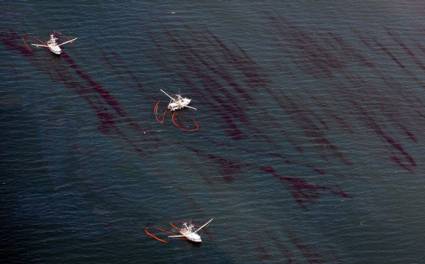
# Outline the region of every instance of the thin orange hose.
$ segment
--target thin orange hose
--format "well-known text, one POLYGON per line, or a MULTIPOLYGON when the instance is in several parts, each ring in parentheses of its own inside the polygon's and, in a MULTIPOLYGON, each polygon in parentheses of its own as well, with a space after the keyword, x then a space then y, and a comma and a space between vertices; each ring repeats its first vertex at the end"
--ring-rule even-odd
POLYGON ((164 112, 161 117, 162 118, 158 118, 160 117, 158 114, 158 110, 160 101, 157 101, 154 105, 153 111, 155 118, 158 123, 163 124, 165 119, 165 116, 167 112, 165 110, 164 112))
POLYGON ((166 244, 167 243, 169 242, 167 241, 162 239, 157 237, 157 236, 149 232, 147 228, 144 229, 145 234, 154 239, 161 242, 166 244))
POLYGON ((178 230, 179 228, 172 223, 169 224, 174 228, 178 230))
POLYGON ((174 112, 172 115, 172 122, 174 125, 176 127, 183 131, 188 132, 193 132, 198 131, 200 127, 199 123, 195 120, 193 120, 194 124, 195 124, 194 128, 187 128, 178 123, 177 116, 177 112, 174 112))

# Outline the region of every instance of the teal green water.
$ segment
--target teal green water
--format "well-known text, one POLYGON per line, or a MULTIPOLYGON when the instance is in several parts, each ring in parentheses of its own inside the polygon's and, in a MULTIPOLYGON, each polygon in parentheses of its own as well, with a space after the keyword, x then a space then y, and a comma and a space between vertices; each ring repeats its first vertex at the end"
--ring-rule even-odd
POLYGON ((0 198, 0 255, 4 263, 381 263, 424 263, 424 196, 425 57, 423 3, 416 1, 365 1, 358 3, 347 1, 251 1, 224 1, 112 2, 61 1, 38 3, 19 1, 1 3, 0 72, 0 198), (144 227, 165 227, 191 218, 198 225, 212 217, 215 221, 201 234, 204 242, 199 247, 178 239, 164 244, 145 236, 144 227), (37 38, 46 39, 53 30, 62 39, 78 36, 77 42, 64 46, 64 54, 56 57, 41 49, 34 49, 24 44, 37 38), (188 96, 199 110, 161 116, 168 102, 159 89, 188 96))

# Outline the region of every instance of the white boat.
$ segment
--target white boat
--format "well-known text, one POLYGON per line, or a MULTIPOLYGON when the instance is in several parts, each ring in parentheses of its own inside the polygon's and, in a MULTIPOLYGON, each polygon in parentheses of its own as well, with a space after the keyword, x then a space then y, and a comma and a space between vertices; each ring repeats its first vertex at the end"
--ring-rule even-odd
POLYGON ((175 97, 170 96, 169 94, 164 91, 165 90, 160 89, 160 91, 164 93, 166 96, 170 98, 170 101, 168 105, 168 109, 173 112, 174 111, 180 110, 186 108, 197 110, 196 108, 189 106, 191 99, 186 97, 182 97, 180 94, 176 94, 175 97))
POLYGON ((66 44, 74 42, 77 38, 74 38, 72 39, 59 44, 57 42, 58 39, 56 38, 54 34, 50 34, 50 39, 44 44, 30 44, 33 46, 38 47, 42 47, 47 48, 53 53, 57 55, 60 55, 62 52, 61 46, 65 45, 66 44))
POLYGON ((192 224, 188 224, 185 222, 183 223, 181 228, 178 228, 178 233, 179 231, 180 235, 173 235, 167 237, 171 238, 185 238, 190 241, 196 243, 201 243, 202 241, 201 237, 198 233, 199 231, 205 227, 211 222, 213 221, 213 217, 211 219, 201 226, 195 230, 195 226, 192 224))

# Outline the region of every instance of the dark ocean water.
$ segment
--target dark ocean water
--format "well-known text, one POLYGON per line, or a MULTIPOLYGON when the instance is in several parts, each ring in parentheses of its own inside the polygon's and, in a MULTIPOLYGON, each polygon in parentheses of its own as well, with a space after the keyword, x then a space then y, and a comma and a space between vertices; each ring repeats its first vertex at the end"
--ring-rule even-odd
POLYGON ((425 2, 421 1, 304 1, 66 1, 1 1, 0 74, 0 249, 1 263, 355 263, 425 263, 425 174, 425 73, 425 2), (179 240, 164 244, 147 237, 143 231, 146 226, 167 227, 168 223, 191 219, 198 225, 212 217, 216 219, 202 234, 204 241, 200 248, 179 240), (73 35, 80 39, 66 47, 63 56, 56 57, 43 50, 30 48, 26 43, 38 38, 46 39, 53 30, 63 39, 73 35), (173 117, 161 114, 168 100, 159 92, 160 88, 191 97, 199 111, 184 111, 173 117), (153 112, 159 99, 157 115, 153 112))

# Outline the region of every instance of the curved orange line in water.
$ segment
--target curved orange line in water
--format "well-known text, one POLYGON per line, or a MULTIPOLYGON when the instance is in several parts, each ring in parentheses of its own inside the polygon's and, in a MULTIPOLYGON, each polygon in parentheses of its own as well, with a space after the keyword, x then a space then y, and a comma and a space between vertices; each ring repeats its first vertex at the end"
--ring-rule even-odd
POLYGON ((157 101, 154 105, 153 111, 155 118, 158 123, 163 124, 165 119, 165 114, 166 116, 167 111, 163 111, 165 112, 161 115, 163 116, 158 115, 158 110, 160 101, 157 101))
POLYGON ((172 223, 170 223, 171 226, 176 229, 179 230, 179 228, 175 225, 172 223))
POLYGON ((149 232, 147 228, 145 228, 144 231, 146 235, 154 239, 163 243, 167 243, 169 242, 158 237, 150 232, 149 232))
POLYGON ((177 112, 173 112, 172 117, 172 122, 174 125, 176 127, 183 131, 188 132, 193 132, 198 131, 200 127, 199 123, 195 120, 193 120, 193 121, 195 125, 193 128, 187 128, 182 125, 178 123, 177 116, 177 112))

